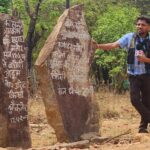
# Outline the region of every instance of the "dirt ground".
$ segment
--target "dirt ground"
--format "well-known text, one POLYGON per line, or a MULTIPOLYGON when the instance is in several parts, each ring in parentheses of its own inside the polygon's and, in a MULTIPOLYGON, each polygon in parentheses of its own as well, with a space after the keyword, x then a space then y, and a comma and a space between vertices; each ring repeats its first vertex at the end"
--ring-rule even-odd
MULTIPOLYGON (((101 125, 101 136, 104 137, 115 137, 115 138, 108 142, 106 142, 102 144, 95 143, 90 145, 89 148, 83 149, 86 150, 140 150, 149 150, 150 140, 150 134, 139 134, 138 132, 138 128, 140 119, 138 114, 135 110, 130 103, 129 97, 129 93, 128 92, 124 94, 120 95, 114 93, 107 90, 98 90, 100 91, 96 93, 96 98, 99 102, 101 111, 102 118, 101 125), (128 132, 128 134, 123 135, 121 135, 125 133, 128 132)), ((33 99, 30 100, 29 107, 29 114, 30 126, 32 141, 32 146, 36 149, 56 144, 57 142, 54 131, 47 123, 44 107, 41 97, 38 96, 33 99)), ((64 148, 63 148, 62 150, 69 150, 64 148)), ((76 149, 73 150, 77 150, 77 147, 76 149)))

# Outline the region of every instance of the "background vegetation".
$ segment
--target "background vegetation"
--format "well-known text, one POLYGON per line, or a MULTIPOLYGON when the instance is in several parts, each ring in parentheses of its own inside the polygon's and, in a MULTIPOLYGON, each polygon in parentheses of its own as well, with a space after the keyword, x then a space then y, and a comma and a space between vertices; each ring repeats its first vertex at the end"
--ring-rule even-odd
MULTIPOLYGON (((116 41, 119 38, 126 33, 134 31, 134 20, 139 14, 150 15, 149 9, 150 5, 150 0, 99 0, 70 0, 70 5, 80 4, 84 4, 86 21, 91 35, 98 43, 104 43, 116 41)), ((66 0, 0 0, 0 12, 12 14, 15 11, 17 11, 24 25, 24 34, 28 48, 28 66, 29 72, 32 77, 33 64, 37 57, 39 52, 43 45, 47 37, 50 33, 55 25, 58 18, 62 13, 65 10, 66 0)), ((92 72, 94 79, 94 83, 96 87, 97 87, 103 84, 103 81, 114 89, 115 91, 120 93, 124 90, 128 89, 128 82, 126 72, 126 54, 125 50, 117 49, 111 52, 105 52, 102 50, 98 50, 95 52, 94 61, 92 65, 92 72)))

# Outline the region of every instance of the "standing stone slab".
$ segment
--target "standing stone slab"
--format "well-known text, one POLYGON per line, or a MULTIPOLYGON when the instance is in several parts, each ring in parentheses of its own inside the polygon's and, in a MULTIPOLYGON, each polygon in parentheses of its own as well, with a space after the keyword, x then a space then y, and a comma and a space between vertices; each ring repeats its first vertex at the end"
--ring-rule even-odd
MULTIPOLYGON (((2 85, 2 80, 0 80, 0 147, 5 147, 6 145, 7 131, 7 119, 4 114, 4 105, 2 95, 2 88, 3 90, 2 85)), ((0 54, 0 79, 2 79, 2 55, 0 54)), ((2 47, 0 43, 0 53, 2 50, 2 47)), ((1 34, 0 32, 0 36, 1 38, 1 34)), ((0 41, 1 44, 2 41, 0 41)), ((1 28, 0 31, 1 33, 1 28)))
POLYGON ((27 75, 26 52, 27 52, 24 41, 23 34, 23 27, 21 21, 14 18, 8 15, 4 14, 0 14, 0 30, 1 28, 0 35, 0 42, 1 70, 0 80, 1 84, 1 95, 2 95, 0 99, 2 108, 0 114, 0 119, 6 120, 5 121, 1 123, 7 124, 7 128, 6 126, 7 131, 6 135, 7 135, 5 142, 5 146, 10 147, 24 147, 26 148, 31 147, 31 142, 29 132, 29 128, 27 114, 28 90, 27 75))
POLYGON ((49 122, 54 128, 56 132, 57 137, 59 137, 59 134, 57 125, 60 125, 59 128, 68 138, 69 140, 74 141, 79 140, 81 135, 84 133, 92 132, 99 133, 99 109, 97 104, 94 98, 93 87, 90 82, 89 75, 90 66, 94 51, 89 33, 84 19, 83 10, 83 5, 78 5, 80 6, 75 6, 65 11, 59 19, 58 22, 50 36, 48 38, 45 44, 40 53, 35 65, 36 65, 39 77, 39 81, 42 92, 43 97, 45 104, 47 115, 49 122), (54 113, 57 112, 57 115, 54 113), (54 125, 53 120, 55 123, 54 125), (52 106, 55 105, 55 107, 52 106))

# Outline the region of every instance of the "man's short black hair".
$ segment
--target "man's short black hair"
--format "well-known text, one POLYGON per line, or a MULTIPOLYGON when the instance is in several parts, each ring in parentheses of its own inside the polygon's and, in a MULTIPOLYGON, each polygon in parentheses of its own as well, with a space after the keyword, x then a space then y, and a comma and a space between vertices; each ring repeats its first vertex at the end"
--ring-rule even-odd
POLYGON ((140 21, 138 20, 143 20, 148 24, 150 25, 150 17, 143 15, 138 17, 137 16, 136 22, 140 21))

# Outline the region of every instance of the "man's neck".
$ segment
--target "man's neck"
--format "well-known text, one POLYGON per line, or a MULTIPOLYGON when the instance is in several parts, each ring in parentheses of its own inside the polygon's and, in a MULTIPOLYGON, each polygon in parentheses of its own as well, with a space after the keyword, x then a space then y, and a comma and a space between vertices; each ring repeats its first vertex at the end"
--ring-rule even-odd
POLYGON ((139 37, 144 38, 146 38, 148 35, 148 33, 138 33, 139 37))

